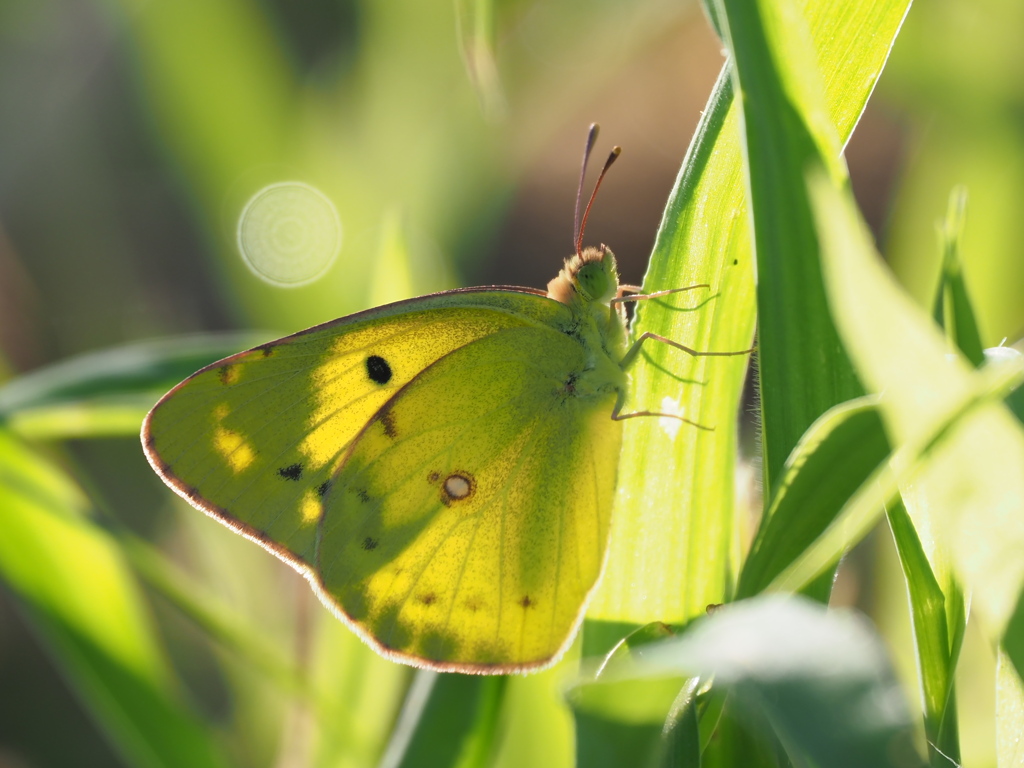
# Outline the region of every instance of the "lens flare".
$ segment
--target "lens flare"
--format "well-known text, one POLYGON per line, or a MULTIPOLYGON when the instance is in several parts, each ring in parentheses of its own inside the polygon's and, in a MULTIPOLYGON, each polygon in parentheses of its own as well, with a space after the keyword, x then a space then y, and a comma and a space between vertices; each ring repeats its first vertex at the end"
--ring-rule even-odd
POLYGON ((317 189, 303 182, 290 181, 273 184, 263 188, 248 201, 239 218, 237 233, 238 247, 243 260, 254 274, 268 283, 282 287, 296 287, 309 284, 324 275, 333 263, 341 246, 342 229, 337 210, 331 201, 317 189))

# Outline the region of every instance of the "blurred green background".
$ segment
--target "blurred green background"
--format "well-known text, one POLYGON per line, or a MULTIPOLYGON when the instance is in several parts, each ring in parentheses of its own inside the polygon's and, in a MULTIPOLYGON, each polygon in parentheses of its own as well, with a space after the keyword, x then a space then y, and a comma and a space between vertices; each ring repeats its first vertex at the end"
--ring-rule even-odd
MULTIPOLYGON (((625 149, 595 208, 587 241, 613 247, 627 282, 640 282, 664 204, 722 60, 721 48, 695 1, 404 0, 3 0, 0 4, 0 374, 14 375, 75 354, 139 339, 210 330, 258 329, 281 334, 386 301, 467 284, 545 285, 571 250, 572 212, 582 142, 589 122, 602 124, 601 154, 614 142, 625 149), (334 201, 345 237, 334 268, 311 286, 288 290, 261 282, 245 267, 234 241, 237 220, 245 201, 268 183, 306 181, 334 201)), ((898 276, 922 303, 929 305, 940 262, 934 226, 955 183, 966 184, 970 197, 963 247, 966 275, 987 346, 1024 336, 1024 219, 1017 210, 1024 195, 1024 5, 1013 0, 938 0, 912 8, 881 83, 847 150, 857 199, 898 276)), ((122 524, 155 542, 252 621, 266 637, 298 656, 323 654, 319 668, 337 676, 338 731, 320 735, 318 749, 343 755, 342 765, 371 765, 392 727, 406 670, 377 659, 324 611, 289 568, 177 502, 149 470, 135 439, 72 444, 62 457, 122 524)), ((0 583, 0 766, 116 765, 120 762, 49 659, 5 587, 0 583)), ((182 684, 204 719, 222 733, 239 765, 301 765, 306 719, 268 683, 156 596, 152 603, 182 684)), ((903 581, 886 535, 868 540, 845 564, 835 599, 862 607, 881 625, 916 701, 903 581)), ((992 659, 987 647, 971 635, 960 678, 965 762, 992 764, 992 659)), ((537 709, 538 749, 567 749, 564 711, 548 724, 537 709)), ((542 676, 512 693, 527 700, 550 682, 542 676)), ((504 762, 524 765, 529 744, 504 762)))

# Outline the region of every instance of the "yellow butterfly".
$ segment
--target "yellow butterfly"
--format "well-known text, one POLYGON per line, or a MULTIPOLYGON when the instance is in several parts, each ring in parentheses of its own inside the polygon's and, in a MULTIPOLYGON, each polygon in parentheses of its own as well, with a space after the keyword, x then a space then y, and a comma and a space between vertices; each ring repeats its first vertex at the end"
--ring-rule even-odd
MULTIPOLYGON (((627 371, 647 333, 630 346, 622 301, 628 300, 619 284, 614 256, 609 249, 580 247, 592 196, 580 223, 577 201, 576 251, 545 292, 526 288, 479 288, 454 290, 379 307, 315 327, 216 362, 183 381, 160 400, 144 420, 141 440, 150 463, 167 484, 188 502, 274 553, 305 576, 323 602, 377 651, 397 661, 440 670, 491 674, 533 670, 554 663, 571 641, 604 564, 621 438, 621 419, 651 413, 620 413, 630 386, 627 371)), ((584 169, 598 129, 592 125, 584 157, 584 169)), ((600 175, 594 193, 619 150, 616 146, 600 175)))

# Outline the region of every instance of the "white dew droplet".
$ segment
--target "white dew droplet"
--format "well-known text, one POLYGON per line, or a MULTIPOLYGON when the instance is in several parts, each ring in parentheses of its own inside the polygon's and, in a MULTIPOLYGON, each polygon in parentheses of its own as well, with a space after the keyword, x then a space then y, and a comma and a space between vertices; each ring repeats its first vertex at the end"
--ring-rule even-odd
MULTIPOLYGON (((671 439, 675 439, 680 429, 684 422, 678 419, 667 416, 662 416, 658 421, 661 428, 666 435, 671 439)), ((667 414, 674 414, 682 416, 682 408, 677 400, 666 395, 662 401, 660 411, 667 414)))
POLYGON ((280 287, 296 287, 309 284, 322 276, 330 268, 340 249, 342 240, 342 227, 336 208, 322 192, 303 182, 290 181, 272 184, 260 190, 246 204, 239 218, 237 233, 238 247, 243 260, 254 274, 267 282, 280 287))

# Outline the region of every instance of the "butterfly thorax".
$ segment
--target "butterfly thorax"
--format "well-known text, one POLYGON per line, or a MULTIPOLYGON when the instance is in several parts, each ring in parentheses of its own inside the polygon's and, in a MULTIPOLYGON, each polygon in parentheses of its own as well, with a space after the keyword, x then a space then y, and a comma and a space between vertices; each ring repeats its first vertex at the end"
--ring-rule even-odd
POLYGON ((621 316, 609 303, 618 291, 618 276, 615 258, 610 250, 603 245, 599 248, 590 247, 567 259, 559 275, 548 283, 548 296, 564 304, 571 310, 573 327, 565 330, 577 339, 586 351, 586 364, 575 386, 578 395, 598 394, 612 390, 621 393, 626 386, 626 376, 619 364, 625 353, 627 342, 627 328, 621 316))

